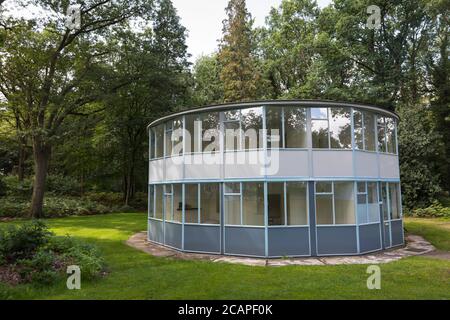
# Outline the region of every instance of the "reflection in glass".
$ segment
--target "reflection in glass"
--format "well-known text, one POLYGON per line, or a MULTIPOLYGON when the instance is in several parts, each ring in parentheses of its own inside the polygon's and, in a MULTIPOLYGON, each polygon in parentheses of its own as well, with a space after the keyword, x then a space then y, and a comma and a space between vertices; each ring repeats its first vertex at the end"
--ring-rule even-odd
POLYGON ((314 119, 328 119, 328 109, 326 108, 311 108, 311 118, 314 119))
POLYGON ((201 137, 200 135, 201 143, 201 152, 215 152, 220 150, 219 133, 219 113, 204 113, 200 114, 199 119, 201 122, 201 137))
POLYGON ((365 149, 369 151, 376 151, 375 126, 375 115, 369 112, 365 112, 363 113, 364 123, 364 133, 365 149))
POLYGON ((399 184, 397 183, 389 183, 390 211, 391 215, 391 219, 399 219, 400 217, 400 205, 399 188, 399 184))
POLYGON ((362 112, 356 110, 355 109, 353 113, 354 119, 354 130, 355 148, 361 150, 365 149, 364 148, 364 144, 363 143, 364 139, 363 134, 363 117, 362 112))
POLYGON ((328 120, 312 120, 312 147, 315 148, 329 148, 328 131, 328 120))
POLYGON ((172 185, 164 185, 164 214, 165 220, 172 221, 173 221, 173 209, 172 204, 173 198, 172 189, 172 185))
POLYGON ((229 150, 233 151, 240 150, 241 148, 241 136, 240 123, 237 121, 233 121, 231 122, 224 122, 225 140, 225 150, 229 150))
POLYGON ((161 185, 155 185, 155 218, 163 220, 163 199, 164 198, 163 193, 163 186, 161 185))
POLYGON ((281 138, 282 136, 282 108, 276 107, 266 107, 266 118, 267 140, 267 148, 283 148, 283 142, 281 138))
POLYGON ((244 135, 244 150, 262 148, 262 139, 263 117, 263 111, 262 107, 257 107, 255 108, 241 109, 241 118, 242 128, 244 135))
POLYGON ((284 126, 285 130, 285 140, 286 148, 307 148, 306 127, 306 109, 297 107, 284 107, 284 116, 285 122, 284 126))
POLYGON ((386 124, 386 134, 387 152, 389 153, 396 154, 396 139, 395 124, 394 119, 390 118, 385 118, 386 124))
POLYGON ((351 108, 330 108, 331 117, 330 120, 330 136, 331 148, 342 149, 351 149, 352 142, 351 141, 351 108))
POLYGON ((379 206, 377 190, 377 183, 375 182, 368 182, 367 185, 368 207, 368 222, 379 222, 380 217, 379 214, 379 206))
POLYGON ((386 137, 384 117, 378 116, 377 119, 377 126, 378 146, 378 151, 381 152, 386 152, 386 137))
POLYGON ((161 125, 156 126, 154 130, 156 143, 156 150, 155 154, 156 158, 160 158, 164 156, 164 127, 161 123, 161 125))

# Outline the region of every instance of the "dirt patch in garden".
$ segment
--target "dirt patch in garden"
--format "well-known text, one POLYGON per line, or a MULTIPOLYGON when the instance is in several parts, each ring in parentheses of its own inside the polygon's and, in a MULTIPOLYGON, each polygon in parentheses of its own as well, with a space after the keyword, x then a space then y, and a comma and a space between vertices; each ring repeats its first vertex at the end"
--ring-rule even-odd
POLYGON ((10 284, 8 285, 13 285, 13 286, 18 284, 21 282, 21 278, 18 272, 13 268, 9 266, 0 266, 0 282, 10 284))

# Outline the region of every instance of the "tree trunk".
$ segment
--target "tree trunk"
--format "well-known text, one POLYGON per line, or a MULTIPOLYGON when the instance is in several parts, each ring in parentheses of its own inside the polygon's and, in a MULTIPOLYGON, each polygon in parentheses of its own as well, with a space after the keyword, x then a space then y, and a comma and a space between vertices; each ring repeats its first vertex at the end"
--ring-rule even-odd
POLYGON ((49 161, 51 153, 51 147, 43 143, 39 138, 35 138, 33 142, 33 150, 34 160, 35 174, 33 186, 33 191, 31 205, 30 216, 33 218, 43 218, 43 204, 45 188, 45 184, 46 180, 49 161))

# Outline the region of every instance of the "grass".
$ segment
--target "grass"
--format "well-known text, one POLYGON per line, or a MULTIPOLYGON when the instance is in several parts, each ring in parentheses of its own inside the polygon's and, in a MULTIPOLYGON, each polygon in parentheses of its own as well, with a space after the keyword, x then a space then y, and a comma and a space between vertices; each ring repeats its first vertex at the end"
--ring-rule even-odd
POLYGON ((434 219, 426 218, 405 218, 405 227, 408 232, 418 235, 422 236, 432 243, 437 249, 446 251, 450 251, 450 219, 442 219, 432 218, 434 219))
MULTIPOLYGON (((382 290, 368 290, 366 286, 367 274, 365 265, 315 266, 257 267, 200 261, 185 261, 166 258, 157 258, 129 247, 123 242, 133 234, 146 229, 146 215, 133 213, 61 218, 46 221, 52 230, 59 235, 69 234, 98 245, 102 251, 108 264, 110 273, 107 277, 89 282, 82 280, 81 290, 67 290, 64 282, 48 288, 39 288, 28 285, 20 285, 14 288, 0 285, 0 298, 19 299, 352 299, 450 299, 450 262, 426 257, 412 257, 388 264, 381 265, 382 279, 382 290)), ((448 228, 443 235, 433 238, 436 243, 448 241, 449 233, 448 228)), ((408 228, 421 221, 407 221, 408 228)))

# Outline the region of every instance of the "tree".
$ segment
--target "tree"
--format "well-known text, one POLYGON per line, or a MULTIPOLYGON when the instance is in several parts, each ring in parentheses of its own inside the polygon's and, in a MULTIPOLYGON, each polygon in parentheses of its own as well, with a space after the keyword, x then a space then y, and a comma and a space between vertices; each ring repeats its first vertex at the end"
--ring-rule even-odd
POLYGON ((194 66, 193 71, 194 78, 193 97, 194 104, 199 106, 222 103, 224 99, 223 85, 220 79, 220 72, 221 70, 216 53, 211 55, 205 55, 198 58, 194 66))
POLYGON ((256 69, 254 59, 251 54, 252 52, 252 21, 251 16, 247 10, 245 0, 230 0, 226 9, 227 19, 223 21, 223 38, 221 41, 218 59, 221 66, 220 78, 223 84, 224 90, 224 102, 230 102, 257 99, 258 83, 261 78, 260 72, 256 69))
POLYGON ((67 1, 59 0, 50 1, 42 0, 23 0, 24 5, 34 3, 51 13, 56 13, 40 19, 36 18, 28 21, 9 18, 3 26, 4 45, 0 50, 0 90, 8 101, 8 108, 17 110, 25 130, 29 136, 32 143, 35 173, 31 209, 30 213, 32 217, 41 217, 46 177, 52 148, 58 139, 62 125, 70 115, 93 111, 89 109, 90 104, 101 99, 105 94, 109 94, 126 84, 117 79, 109 78, 106 66, 109 62, 105 51, 104 38, 112 26, 120 24, 137 15, 144 16, 143 10, 150 8, 150 3, 144 0, 102 1, 90 0, 84 1, 81 10, 81 25, 76 29, 68 29, 61 20, 54 17, 66 10, 67 1))

